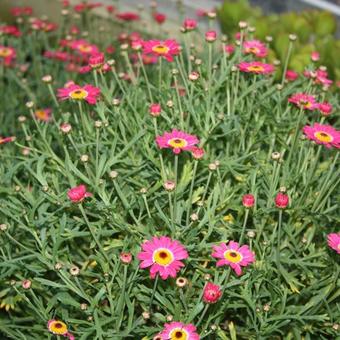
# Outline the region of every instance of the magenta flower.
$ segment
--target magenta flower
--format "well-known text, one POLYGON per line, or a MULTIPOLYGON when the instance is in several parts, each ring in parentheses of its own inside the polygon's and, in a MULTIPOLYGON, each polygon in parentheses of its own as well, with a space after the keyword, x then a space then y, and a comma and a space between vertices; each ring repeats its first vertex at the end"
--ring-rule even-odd
POLYGON ((298 108, 310 110, 312 110, 316 109, 318 104, 317 103, 314 96, 306 94, 307 93, 297 93, 293 95, 288 99, 288 102, 295 104, 298 108))
POLYGON ((196 332, 196 328, 194 325, 190 324, 184 324, 180 322, 172 322, 170 323, 166 323, 163 330, 160 334, 161 339, 164 340, 199 340, 200 338, 199 334, 196 332))
POLYGON ((193 148, 192 146, 191 152, 194 159, 199 160, 203 158, 205 153, 203 148, 198 147, 194 146, 193 148))
POLYGON ((338 233, 332 233, 328 234, 327 238, 328 240, 328 246, 333 249, 339 254, 340 254, 340 232, 338 233))
POLYGON ((323 102, 318 104, 318 109, 321 113, 323 116, 327 116, 331 113, 333 108, 331 104, 327 102, 323 102))
POLYGON ((60 100, 64 100, 71 99, 78 101, 79 100, 83 100, 92 105, 96 104, 96 103, 101 91, 100 89, 91 85, 87 84, 83 86, 79 86, 79 85, 72 83, 74 84, 67 85, 63 88, 58 89, 58 95, 57 95, 60 100))
POLYGON ((205 33, 205 38, 207 42, 214 42, 217 38, 217 32, 215 31, 209 31, 205 33))
POLYGON ((311 140, 312 140, 318 144, 322 144, 326 146, 328 148, 334 147, 336 148, 340 148, 340 131, 336 130, 336 129, 329 125, 324 125, 316 123, 312 126, 308 126, 307 124, 304 128, 303 126, 303 131, 307 138, 311 140))
POLYGON ((262 58, 266 57, 268 53, 268 50, 265 44, 258 40, 248 40, 250 41, 245 41, 243 44, 243 52, 246 54, 252 54, 257 57, 262 58))
POLYGON ((143 44, 143 53, 145 54, 149 54, 158 57, 164 57, 167 61, 172 62, 173 60, 173 56, 179 55, 180 51, 180 46, 177 42, 176 40, 172 39, 162 41, 158 40, 154 40, 144 41, 143 44))
POLYGON ((213 246, 213 250, 212 257, 219 259, 216 264, 217 267, 227 265, 231 267, 235 272, 237 276, 242 275, 242 271, 241 267, 247 266, 255 261, 255 254, 251 251, 247 245, 239 246, 238 242, 231 241, 227 244, 222 242, 219 246, 213 246))
POLYGON ((149 111, 150 115, 154 117, 158 117, 160 115, 161 111, 161 104, 159 103, 154 103, 149 106, 149 111))
POLYGON ((1 137, 0 135, 0 144, 4 144, 15 141, 16 137, 15 136, 5 137, 1 137))
POLYGON ((173 128, 172 132, 165 132, 164 135, 156 137, 156 141, 158 145, 158 147, 162 149, 165 148, 171 148, 175 154, 179 154, 183 150, 187 151, 191 151, 194 146, 199 143, 199 141, 197 137, 193 135, 188 134, 182 131, 179 131, 173 128))
POLYGON ((238 66, 241 72, 251 73, 256 74, 269 74, 274 72, 274 70, 275 70, 273 65, 264 63, 258 61, 254 61, 252 62, 241 62, 238 66))
POLYGON ((167 279, 169 276, 175 278, 180 268, 184 266, 183 262, 179 261, 188 258, 188 254, 185 248, 181 243, 176 240, 173 240, 168 237, 163 236, 159 237, 153 237, 152 239, 145 242, 141 245, 142 251, 136 257, 141 261, 140 268, 145 268, 150 267, 150 274, 151 278, 155 278, 158 273, 163 280, 167 279))
POLYGON ((222 294, 221 287, 218 285, 217 285, 210 282, 205 285, 203 292, 203 301, 207 303, 215 303, 221 298, 222 294))
POLYGON ((84 185, 79 185, 79 186, 71 188, 67 193, 68 196, 70 200, 74 203, 78 203, 82 202, 85 198, 93 196, 92 195, 92 193, 86 191, 86 186, 84 185))
POLYGON ((243 195, 242 199, 242 203, 244 207, 249 208, 253 207, 255 203, 255 199, 254 195, 250 194, 246 194, 244 195, 243 195))
POLYGON ((94 54, 93 52, 89 58, 89 66, 94 69, 99 68, 103 66, 105 60, 104 53, 99 52, 95 52, 94 54))
POLYGON ((287 207, 289 203, 289 199, 288 195, 280 192, 276 195, 275 200, 275 204, 277 208, 279 208, 283 209, 287 207))
POLYGON ((296 72, 292 70, 287 70, 286 73, 285 78, 289 81, 295 81, 299 76, 300 75, 296 72))
POLYGON ((95 53, 99 53, 99 50, 97 46, 93 44, 92 44, 87 41, 83 39, 79 39, 81 40, 73 40, 70 45, 70 48, 78 52, 82 55, 89 56, 95 53))
POLYGON ((183 27, 185 30, 186 31, 191 31, 196 29, 197 27, 197 21, 194 19, 186 18, 183 23, 183 27))
POLYGON ((0 63, 2 62, 5 66, 9 66, 16 57, 16 51, 14 48, 5 46, 4 45, 0 45, 0 63))

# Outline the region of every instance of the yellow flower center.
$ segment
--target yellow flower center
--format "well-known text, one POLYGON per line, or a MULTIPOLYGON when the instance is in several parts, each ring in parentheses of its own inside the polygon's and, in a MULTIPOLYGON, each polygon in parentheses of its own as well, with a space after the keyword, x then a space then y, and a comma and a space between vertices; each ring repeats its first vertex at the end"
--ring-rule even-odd
POLYGON ((300 105, 304 107, 309 108, 312 106, 312 103, 308 101, 302 101, 304 100, 300 101, 300 105))
POLYGON ((188 334, 182 329, 176 328, 172 330, 169 335, 171 340, 187 340, 188 338, 188 334))
POLYGON ((167 54, 169 50, 169 48, 167 46, 163 45, 157 45, 152 48, 152 51, 158 54, 167 54))
POLYGON ((174 257, 173 256, 172 252, 167 249, 163 248, 160 248, 156 250, 153 255, 153 261, 158 264, 164 266, 166 266, 173 262, 174 257))
POLYGON ((182 148, 186 146, 187 145, 187 141, 185 139, 179 138, 172 138, 174 139, 170 139, 168 142, 169 145, 174 148, 182 148))
POLYGON ((258 66, 254 65, 255 66, 249 66, 248 69, 249 71, 256 72, 260 72, 264 71, 264 68, 262 66, 258 66))
POLYGON ((48 120, 49 117, 46 111, 42 110, 37 110, 35 113, 36 118, 40 119, 38 120, 42 120, 44 121, 48 120))
POLYGON ((259 51, 259 49, 255 47, 251 47, 247 49, 247 52, 250 53, 257 54, 259 51))
POLYGON ((84 45, 82 44, 78 46, 78 49, 82 52, 87 53, 92 51, 92 46, 88 45, 84 45))
POLYGON ((53 322, 49 324, 49 329, 52 333, 60 335, 63 335, 68 332, 68 331, 67 327, 65 323, 60 321, 53 321, 53 322))
POLYGON ((78 89, 73 91, 68 95, 73 99, 78 100, 80 100, 86 98, 88 94, 88 92, 83 89, 78 89))
POLYGON ((224 254, 225 259, 233 263, 237 263, 241 261, 242 259, 242 255, 238 252, 234 250, 227 250, 224 254))
POLYGON ((12 54, 12 50, 8 48, 3 48, 1 49, 0 50, 0 57, 5 57, 3 58, 10 56, 12 54))
POLYGON ((333 139, 333 137, 329 134, 325 132, 319 131, 314 134, 314 135, 316 138, 322 142, 331 142, 333 139))

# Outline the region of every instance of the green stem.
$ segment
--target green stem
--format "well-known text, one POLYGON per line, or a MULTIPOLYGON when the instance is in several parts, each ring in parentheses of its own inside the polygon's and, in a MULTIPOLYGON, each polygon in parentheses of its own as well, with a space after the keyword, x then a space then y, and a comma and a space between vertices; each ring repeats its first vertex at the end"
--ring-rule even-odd
POLYGON ((243 225, 242 230, 239 241, 240 246, 242 243, 244 238, 245 230, 249 214, 249 210, 251 209, 247 208, 245 212, 245 216, 243 225))
POLYGON ((286 57, 284 68, 282 76, 281 85, 285 84, 284 83, 287 70, 289 62, 290 57, 293 47, 293 43, 294 42, 290 41, 286 57))
POLYGON ((85 211, 81 203, 79 206, 79 207, 82 214, 84 218, 86 224, 90 232, 92 237, 100 251, 103 256, 108 263, 110 263, 110 260, 106 253, 92 228, 88 219, 85 211))
POLYGON ((187 225, 188 227, 190 214, 191 212, 192 198, 194 185, 197 169, 198 165, 198 161, 196 159, 195 161, 192 178, 190 187, 189 196, 188 206, 187 210, 186 221, 186 227, 187 225))
POLYGON ((208 304, 206 304, 202 313, 198 321, 195 326, 198 327, 204 318, 207 311, 210 305, 208 304))
POLYGON ((150 301, 149 309, 150 313, 152 310, 152 306, 154 298, 154 297, 156 290, 159 277, 158 273, 157 275, 156 273, 156 277, 155 279, 152 293, 150 301))
POLYGON ((175 181, 174 198, 174 208, 173 217, 176 222, 177 219, 177 215, 176 217, 177 211, 177 195, 178 177, 178 155, 175 155, 174 164, 175 181))

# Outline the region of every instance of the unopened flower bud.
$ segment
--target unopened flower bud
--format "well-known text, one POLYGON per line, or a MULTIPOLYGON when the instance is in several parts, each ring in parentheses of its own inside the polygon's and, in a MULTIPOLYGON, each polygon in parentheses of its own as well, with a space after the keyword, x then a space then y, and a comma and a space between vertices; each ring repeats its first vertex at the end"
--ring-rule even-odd
POLYGON ((30 288, 32 284, 31 280, 27 279, 26 279, 22 281, 22 287, 25 289, 30 289, 30 288))
POLYGON ((89 158, 89 156, 85 154, 81 155, 81 156, 80 160, 84 163, 88 162, 89 158))
POLYGON ((110 178, 114 179, 118 177, 118 172, 114 170, 112 170, 109 174, 110 178))
POLYGON ((188 282, 188 280, 186 278, 182 277, 178 277, 176 281, 176 285, 180 288, 182 288, 186 286, 188 282))
POLYGON ((169 191, 173 191, 175 188, 176 187, 176 183, 174 181, 168 180, 164 182, 163 186, 165 189, 165 190, 169 191))
POLYGON ((80 271, 79 267, 75 266, 72 266, 69 271, 72 276, 78 276, 80 272, 80 271))

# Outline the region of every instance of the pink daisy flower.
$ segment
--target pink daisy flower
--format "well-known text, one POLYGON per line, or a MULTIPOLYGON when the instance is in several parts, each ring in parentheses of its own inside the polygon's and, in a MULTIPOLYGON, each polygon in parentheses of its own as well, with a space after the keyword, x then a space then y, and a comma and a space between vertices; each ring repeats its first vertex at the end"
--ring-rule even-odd
POLYGON ((288 99, 288 102, 295 104, 298 108, 310 110, 312 110, 316 109, 318 105, 316 101, 314 96, 303 93, 297 93, 293 95, 288 99))
POLYGON ((327 238, 328 240, 328 246, 333 249, 339 254, 340 254, 340 232, 338 233, 332 233, 328 234, 327 238))
POLYGON ((274 70, 275 70, 273 65, 264 63, 258 61, 254 61, 252 62, 241 62, 238 66, 241 72, 251 73, 258 74, 269 74, 274 72, 274 70))
POLYGON ((179 154, 181 151, 186 150, 192 150, 192 149, 195 145, 199 143, 199 141, 197 137, 193 135, 188 134, 182 131, 179 131, 173 128, 172 132, 166 132, 161 136, 157 136, 156 139, 157 144, 160 149, 167 148, 172 148, 172 149, 175 154, 179 154))
POLYGON ((58 89, 58 95, 57 95, 60 100, 65 100, 69 99, 78 100, 84 100, 90 104, 94 105, 96 103, 101 91, 100 90, 100 89, 91 85, 87 84, 83 86, 80 86, 74 83, 69 85, 67 84, 64 88, 58 89))
POLYGON ((0 63, 1 61, 5 64, 3 65, 9 66, 16 57, 16 51, 14 48, 1 45, 0 46, 0 63))
POLYGON ((221 266, 226 265, 230 266, 235 272, 239 277, 242 273, 241 267, 247 266, 255 261, 255 254, 251 251, 247 245, 239 246, 238 242, 231 241, 227 244, 222 242, 219 246, 213 246, 213 250, 212 257, 219 259, 216 264, 217 268, 221 266))
POLYGON ((162 41, 158 40, 154 40, 144 41, 143 44, 143 51, 145 54, 149 54, 153 55, 157 57, 164 57, 167 61, 172 62, 173 60, 173 56, 178 55, 180 52, 180 45, 175 41, 177 40, 170 39, 162 41))
POLYGON ((180 322, 172 322, 170 323, 166 323, 163 330, 160 334, 161 339, 164 340, 199 340, 200 338, 199 334, 196 332, 196 328, 194 325, 190 324, 184 324, 180 322))
POLYGON ((322 144, 326 146, 328 148, 334 147, 336 148, 340 148, 340 131, 336 130, 336 129, 329 125, 324 125, 316 123, 312 126, 307 125, 303 127, 303 131, 307 138, 314 141, 318 144, 322 144))
POLYGON ((71 49, 78 51, 80 54, 89 56, 90 55, 100 52, 97 46, 93 44, 91 44, 85 40, 81 39, 82 40, 74 40, 70 45, 71 49))
POLYGON ((268 53, 268 50, 265 44, 258 40, 248 40, 250 41, 245 41, 243 44, 243 52, 246 54, 252 54, 257 57, 262 58, 266 57, 268 53))
POLYGON ((36 118, 37 119, 41 121, 48 122, 52 119, 52 112, 51 108, 46 108, 44 109, 40 109, 35 111, 34 114, 36 118))
POLYGON ((141 261, 140 268, 145 268, 150 267, 150 274, 151 278, 155 278, 158 272, 163 281, 169 277, 169 276, 175 278, 177 273, 184 264, 180 260, 188 258, 188 254, 185 248, 181 243, 176 240, 173 240, 168 237, 163 236, 159 237, 153 237, 152 239, 145 242, 141 245, 142 251, 136 257, 141 261))

